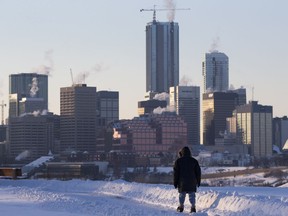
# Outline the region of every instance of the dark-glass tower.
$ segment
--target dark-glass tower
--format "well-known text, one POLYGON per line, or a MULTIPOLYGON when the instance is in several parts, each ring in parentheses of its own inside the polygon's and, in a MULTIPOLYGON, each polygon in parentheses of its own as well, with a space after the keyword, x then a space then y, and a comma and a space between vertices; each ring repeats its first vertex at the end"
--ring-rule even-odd
POLYGON ((169 88, 173 86, 177 86, 179 83, 179 28, 178 23, 174 22, 159 22, 154 20, 146 25, 146 92, 169 92, 169 88))

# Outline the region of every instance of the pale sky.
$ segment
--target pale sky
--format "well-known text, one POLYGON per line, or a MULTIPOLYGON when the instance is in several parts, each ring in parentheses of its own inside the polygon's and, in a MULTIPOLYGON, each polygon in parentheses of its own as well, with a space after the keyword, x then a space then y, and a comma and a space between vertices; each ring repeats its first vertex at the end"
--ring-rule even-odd
MULTIPOLYGON (((0 103, 2 99, 8 105, 8 82, 9 74, 34 72, 38 68, 49 68, 49 111, 60 114, 60 88, 69 86, 73 83, 70 74, 71 67, 74 81, 79 81, 79 75, 85 74, 85 83, 89 86, 96 86, 98 90, 108 90, 119 91, 120 97, 120 119, 137 117, 137 101, 144 100, 145 90, 145 25, 152 20, 152 12, 139 12, 143 8, 153 8, 153 4, 160 8, 165 8, 168 1, 159 0, 0 0, 0 103)), ((274 117, 288 115, 288 90, 286 86, 288 75, 288 0, 282 0, 177 0, 171 1, 179 8, 188 8, 192 10, 176 11, 174 22, 179 22, 180 36, 180 78, 188 78, 190 84, 202 87, 202 70, 201 66, 205 53, 214 48, 228 56, 230 63, 230 84, 237 88, 243 86, 247 88, 247 97, 250 101, 253 96, 261 105, 273 105, 274 117)), ((158 11, 157 16, 157 21, 167 21, 167 11, 158 11)), ((8 106, 4 111, 7 118, 8 106)))

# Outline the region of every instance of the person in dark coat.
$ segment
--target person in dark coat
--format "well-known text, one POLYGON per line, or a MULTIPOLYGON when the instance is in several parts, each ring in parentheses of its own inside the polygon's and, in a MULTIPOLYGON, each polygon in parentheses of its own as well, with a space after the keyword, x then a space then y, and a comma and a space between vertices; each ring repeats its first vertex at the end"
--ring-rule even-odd
POLYGON ((196 207, 195 192, 197 191, 197 187, 199 187, 201 182, 201 170, 198 161, 194 158, 191 155, 190 149, 186 146, 179 151, 179 158, 175 161, 173 169, 174 173, 173 183, 175 188, 178 188, 179 196, 179 205, 176 211, 183 212, 184 208, 184 204, 186 195, 187 193, 189 195, 189 199, 191 206, 191 212, 196 212, 196 207))

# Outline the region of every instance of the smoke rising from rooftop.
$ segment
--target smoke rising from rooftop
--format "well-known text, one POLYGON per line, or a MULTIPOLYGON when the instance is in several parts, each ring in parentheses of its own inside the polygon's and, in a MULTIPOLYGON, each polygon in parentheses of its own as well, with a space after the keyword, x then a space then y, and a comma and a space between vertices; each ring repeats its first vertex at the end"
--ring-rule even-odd
POLYGON ((192 85, 192 79, 185 75, 183 76, 182 77, 179 83, 180 86, 187 86, 192 85))
POLYGON ((44 61, 47 62, 47 65, 43 65, 45 64, 39 66, 35 68, 32 68, 32 72, 34 73, 50 75, 54 68, 54 64, 52 56, 53 54, 53 50, 49 50, 45 52, 44 57, 44 61))
POLYGON ((214 38, 210 48, 209 51, 209 52, 213 53, 211 52, 218 52, 218 50, 220 42, 220 37, 216 36, 218 37, 214 38))
POLYGON ((169 21, 169 22, 173 22, 175 18, 175 11, 176 5, 174 1, 172 0, 165 0, 165 7, 170 10, 168 11, 167 16, 167 17, 169 21))
POLYGON ((87 79, 90 75, 94 75, 101 72, 105 71, 109 69, 109 67, 104 65, 103 63, 100 63, 95 65, 89 70, 88 70, 81 72, 76 75, 76 79, 75 80, 77 84, 85 84, 85 83, 87 79))

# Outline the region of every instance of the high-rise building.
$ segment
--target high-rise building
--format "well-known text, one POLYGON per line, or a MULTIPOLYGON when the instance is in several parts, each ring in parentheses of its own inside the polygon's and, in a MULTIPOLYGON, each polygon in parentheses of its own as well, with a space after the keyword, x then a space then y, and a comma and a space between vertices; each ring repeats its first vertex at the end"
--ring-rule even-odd
POLYGON ((97 91, 96 95, 97 105, 97 106, 98 126, 102 127, 105 126, 114 121, 119 120, 119 92, 113 91, 97 91))
POLYGON ((19 108, 19 103, 22 98, 42 98, 43 100, 43 108, 47 110, 48 110, 48 75, 44 74, 30 73, 21 73, 17 74, 13 74, 9 75, 9 117, 13 117, 18 116, 20 115, 19 108))
POLYGON ((250 101, 249 104, 238 106, 233 114, 236 119, 236 132, 238 139, 243 144, 249 145, 249 152, 252 156, 259 157, 264 157, 272 155, 272 128, 273 110, 273 106, 265 106, 261 105, 256 101, 250 101))
POLYGON ((119 92, 115 91, 99 91, 97 92, 96 93, 96 102, 97 124, 96 145, 96 150, 98 153, 101 152, 108 152, 110 151, 111 141, 111 131, 107 130, 109 124, 110 124, 115 121, 119 120, 119 92))
POLYGON ((154 20, 146 25, 146 92, 159 92, 157 93, 165 92, 169 93, 169 88, 173 86, 177 86, 179 83, 179 28, 178 23, 174 22, 159 22, 154 20))
POLYGON ((202 102, 203 120, 203 145, 215 145, 215 138, 223 138, 223 134, 225 133, 226 127, 226 118, 231 117, 234 110, 238 104, 238 94, 230 92, 215 92, 211 93, 204 93, 202 102))
POLYGON ((280 117, 273 118, 273 144, 279 147, 280 150, 282 150, 284 146, 288 139, 288 120, 287 116, 283 116, 285 117, 279 118, 280 117))
POLYGON ((11 117, 9 125, 9 143, 8 147, 9 157, 12 159, 20 161, 31 161, 36 159, 42 156, 48 155, 49 151, 53 151, 54 141, 54 123, 48 115, 36 115, 28 114, 21 117, 11 117))
POLYGON ((223 53, 215 51, 214 52, 208 53, 205 54, 205 59, 202 63, 202 73, 204 80, 204 93, 215 92, 224 92, 228 90, 229 86, 229 60, 227 55, 223 53))
POLYGON ((96 87, 89 87, 85 84, 77 84, 70 87, 64 87, 60 89, 60 139, 61 143, 60 150, 64 153, 70 154, 72 152, 76 152, 93 154, 96 150, 96 121, 97 123, 96 114, 96 87))
POLYGON ((187 124, 187 140, 189 145, 199 145, 200 143, 200 87, 198 86, 178 86, 174 87, 170 87, 170 106, 174 106, 177 115, 180 115, 182 118, 187 124))

